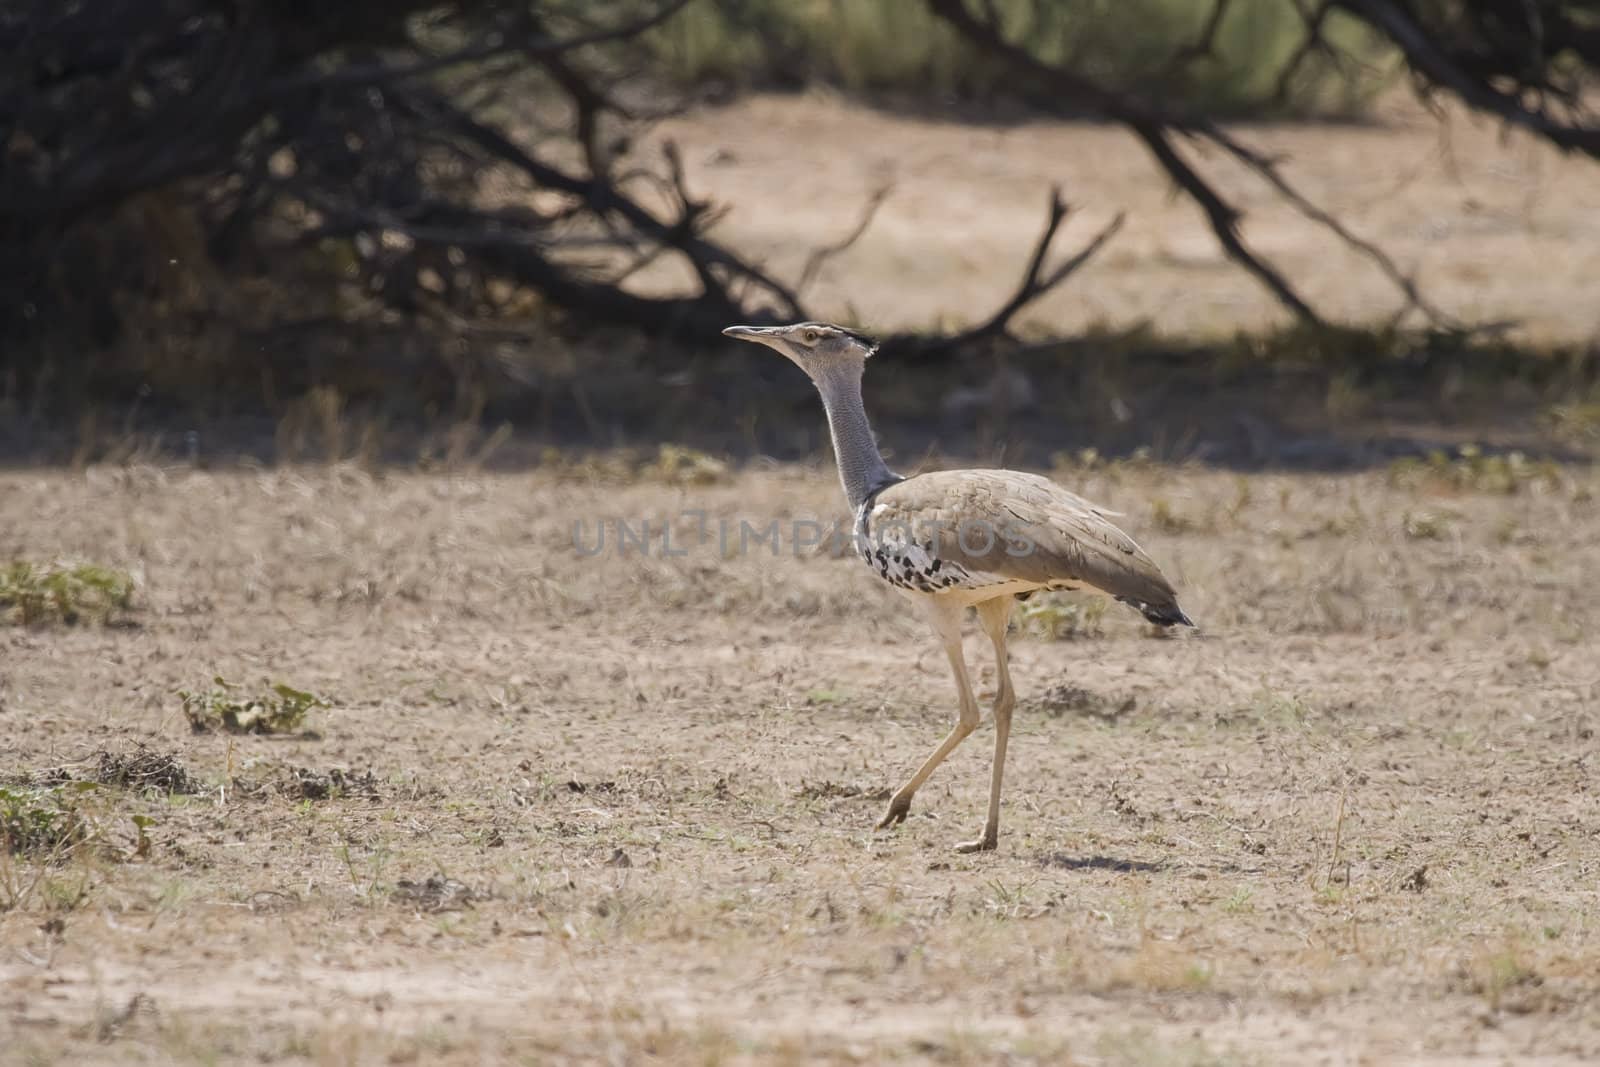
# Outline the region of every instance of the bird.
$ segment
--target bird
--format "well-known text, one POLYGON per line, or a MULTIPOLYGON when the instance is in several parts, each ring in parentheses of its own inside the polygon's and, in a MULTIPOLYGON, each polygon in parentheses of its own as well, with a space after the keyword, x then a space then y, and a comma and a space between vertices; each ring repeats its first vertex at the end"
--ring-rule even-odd
POLYGON ((1158 626, 1195 625, 1179 606, 1175 590, 1154 561, 1108 517, 1111 513, 1040 475, 1004 469, 942 470, 903 476, 890 470, 881 454, 863 404, 861 385, 867 361, 878 350, 875 342, 859 332, 831 323, 808 321, 779 326, 734 325, 722 330, 724 336, 771 347, 808 375, 822 398, 842 488, 852 513, 855 550, 880 578, 921 606, 949 659, 960 701, 957 722, 932 753, 892 796, 878 830, 903 824, 918 788, 981 721, 962 649, 961 626, 967 608, 973 609, 995 652, 998 687, 993 706, 995 737, 987 817, 980 837, 954 846, 962 854, 996 849, 1003 775, 1015 696, 1008 663, 1007 631, 1016 600, 1040 591, 1091 588, 1127 604, 1158 626))

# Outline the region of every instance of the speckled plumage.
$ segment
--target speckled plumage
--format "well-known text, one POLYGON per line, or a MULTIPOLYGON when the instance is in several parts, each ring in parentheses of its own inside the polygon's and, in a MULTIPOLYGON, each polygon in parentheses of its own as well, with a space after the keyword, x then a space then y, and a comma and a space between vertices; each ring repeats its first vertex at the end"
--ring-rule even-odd
POLYGON ((975 585, 972 575, 958 564, 948 563, 938 555, 933 539, 919 541, 913 538, 875 530, 872 522, 873 500, 869 499, 858 512, 855 527, 857 554, 887 583, 903 591, 933 594, 956 587, 966 588, 975 585))

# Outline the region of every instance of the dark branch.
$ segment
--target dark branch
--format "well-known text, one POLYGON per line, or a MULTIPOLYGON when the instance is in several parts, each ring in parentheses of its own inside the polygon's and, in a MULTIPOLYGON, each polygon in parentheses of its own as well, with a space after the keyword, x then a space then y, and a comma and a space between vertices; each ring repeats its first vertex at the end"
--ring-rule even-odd
POLYGON ((1243 243, 1238 233, 1239 211, 1221 198, 1182 157, 1172 143, 1168 131, 1158 124, 1147 120, 1132 123, 1132 130, 1146 146, 1165 170, 1203 210, 1214 233, 1229 256, 1251 273, 1286 307, 1304 322, 1320 326, 1322 320, 1274 267, 1250 251, 1243 243))
POLYGON ((1510 123, 1527 129, 1565 150, 1576 150, 1600 159, 1600 128, 1560 123, 1541 110, 1530 109, 1521 103, 1522 93, 1501 92, 1486 78, 1481 78, 1466 70, 1398 5, 1384 0, 1339 0, 1340 7, 1354 14, 1378 29, 1399 46, 1413 70, 1435 83, 1452 91, 1473 108, 1496 115, 1510 123))
POLYGON ((887 184, 878 188, 868 199, 855 226, 839 241, 814 249, 808 257, 794 287, 797 293, 805 291, 827 260, 849 249, 865 234, 883 203, 893 190, 893 185, 887 184))
POLYGON ((1322 0, 1313 11, 1307 11, 1300 0, 1293 1, 1305 27, 1306 36, 1279 72, 1272 99, 1275 104, 1282 105, 1287 101, 1294 78, 1306 61, 1314 54, 1321 53, 1337 59, 1337 51, 1323 37, 1323 28, 1327 18, 1334 8, 1336 0, 1322 0))
POLYGON ((424 103, 449 127, 475 146, 519 170, 540 187, 557 190, 579 198, 599 217, 615 213, 641 234, 678 249, 695 268, 702 281, 710 275, 701 272, 714 264, 754 283, 781 301, 780 314, 792 318, 804 318, 803 310, 794 291, 722 247, 702 239, 681 221, 665 222, 600 175, 582 179, 541 160, 509 139, 505 134, 475 119, 435 96, 424 103))
POLYGON ((1036 243, 1017 289, 989 318, 974 328, 949 336, 930 340, 899 336, 886 341, 884 347, 896 350, 915 350, 924 355, 967 347, 985 341, 1008 336, 1011 320, 1026 307, 1060 285, 1093 257, 1120 230, 1125 216, 1120 213, 1079 251, 1054 268, 1046 271, 1045 264, 1056 235, 1070 208, 1060 197, 1059 189, 1052 188, 1049 197, 1047 222, 1036 243))
POLYGON ((1194 130, 1196 122, 1171 116, 1104 89, 1078 74, 1040 61, 1033 54, 1001 37, 995 24, 980 22, 969 13, 963 0, 928 0, 930 10, 974 43, 1007 62, 1013 70, 1025 72, 1051 92, 1052 104, 1059 109, 1063 98, 1080 102, 1108 118, 1124 123, 1139 138, 1178 186, 1200 206, 1225 252, 1263 284, 1287 308, 1304 322, 1320 323, 1320 317, 1276 269, 1244 245, 1238 231, 1239 211, 1227 202, 1177 153, 1170 140, 1169 130, 1194 130))
POLYGON ((1208 140, 1222 148, 1244 164, 1265 181, 1305 217, 1325 228, 1373 262, 1407 298, 1406 310, 1415 307, 1425 314, 1437 325, 1460 328, 1461 324, 1427 300, 1413 278, 1400 269, 1391 257, 1375 244, 1351 232, 1335 217, 1309 200, 1283 177, 1273 160, 1236 141, 1223 131, 1208 124, 1201 134, 1208 140))
POLYGON ((1215 41, 1219 30, 1231 6, 1232 0, 1213 0, 1212 8, 1199 36, 1194 42, 1177 51, 1168 65, 1169 72, 1174 72, 1179 68, 1195 60, 1215 56, 1215 41))
POLYGON ((1020 284, 1012 296, 984 323, 953 338, 952 344, 965 344, 1007 334, 1010 322, 1022 309, 1059 285, 1097 253, 1100 249, 1122 226, 1125 217, 1120 213, 1081 250, 1055 269, 1045 273, 1044 264, 1060 225, 1071 209, 1060 197, 1059 190, 1052 188, 1049 199, 1047 223, 1036 244, 1020 284))

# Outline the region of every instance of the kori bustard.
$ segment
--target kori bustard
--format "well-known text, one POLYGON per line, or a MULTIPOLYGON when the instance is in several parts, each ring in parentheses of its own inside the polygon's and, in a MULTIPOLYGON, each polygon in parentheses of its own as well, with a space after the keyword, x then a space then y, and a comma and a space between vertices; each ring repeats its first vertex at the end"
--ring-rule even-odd
POLYGON ((860 334, 829 323, 806 322, 776 327, 731 326, 723 334, 774 348, 806 373, 821 393, 842 485, 854 517, 856 549, 879 577, 923 605, 949 659, 959 695, 959 718, 950 733, 890 800, 879 829, 904 821, 913 796, 940 763, 975 729, 980 721, 962 650, 960 625, 965 608, 973 607, 994 648, 999 686, 994 705, 995 743, 987 817, 981 837, 955 846, 962 853, 996 848, 1004 763, 1015 696, 1008 669, 1007 629, 1015 599, 1035 591, 1092 587, 1136 608, 1152 623, 1193 625, 1177 604, 1175 592, 1156 564, 1096 506, 1041 476, 1005 470, 980 469, 930 472, 905 478, 890 471, 881 456, 862 404, 861 383, 866 361, 877 347, 860 334))

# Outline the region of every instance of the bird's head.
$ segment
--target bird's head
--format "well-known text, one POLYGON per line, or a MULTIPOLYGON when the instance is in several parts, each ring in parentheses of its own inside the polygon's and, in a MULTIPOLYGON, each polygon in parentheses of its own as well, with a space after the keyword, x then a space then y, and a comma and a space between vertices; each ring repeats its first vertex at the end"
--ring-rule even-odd
POLYGON ((722 331, 725 336, 758 343, 774 349, 792 361, 816 381, 840 370, 850 370, 859 375, 866 361, 877 349, 877 345, 862 335, 840 326, 817 322, 803 322, 790 325, 768 327, 730 326, 722 331))

